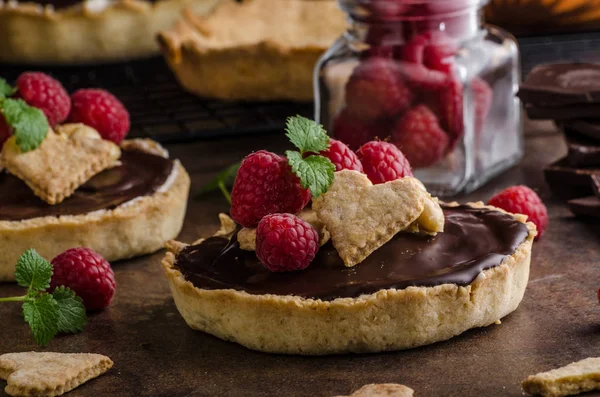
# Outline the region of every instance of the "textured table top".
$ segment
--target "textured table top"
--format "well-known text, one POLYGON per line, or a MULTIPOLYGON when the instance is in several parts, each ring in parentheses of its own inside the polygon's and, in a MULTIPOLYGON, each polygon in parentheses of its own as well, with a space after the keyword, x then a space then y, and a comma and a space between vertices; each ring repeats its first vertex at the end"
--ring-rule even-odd
MULTIPOLYGON (((324 396, 346 394, 367 383, 399 382, 413 388, 418 396, 522 396, 520 382, 528 375, 591 356, 600 356, 600 309, 595 294, 600 284, 600 222, 575 219, 561 202, 552 198, 543 181, 542 167, 566 153, 562 137, 547 124, 528 126, 525 160, 475 193, 459 200, 487 200, 492 194, 509 185, 526 184, 537 189, 550 211, 550 225, 544 237, 534 245, 530 281, 523 301, 517 311, 503 319, 502 324, 470 331, 449 341, 407 351, 393 353, 320 357, 297 357, 257 353, 188 328, 174 306, 160 264, 162 253, 114 264, 118 287, 115 299, 109 309, 91 316, 84 333, 56 338, 45 350, 63 352, 89 352, 105 354, 114 360, 115 366, 109 373, 71 392, 70 396, 324 396)), ((227 205, 218 192, 202 198, 194 198, 194 193, 220 170, 253 150, 264 148, 281 152, 285 147, 284 137, 267 136, 169 146, 172 157, 180 158, 192 177, 192 195, 181 239, 188 242, 213 233, 217 226, 217 212, 227 210, 227 205)), ((5 303, 0 305, 0 353, 38 350, 22 318, 18 304, 5 303)), ((9 284, 1 284, 0 296, 16 295, 21 289, 9 284)), ((5 385, 0 380, 0 396, 5 385)))

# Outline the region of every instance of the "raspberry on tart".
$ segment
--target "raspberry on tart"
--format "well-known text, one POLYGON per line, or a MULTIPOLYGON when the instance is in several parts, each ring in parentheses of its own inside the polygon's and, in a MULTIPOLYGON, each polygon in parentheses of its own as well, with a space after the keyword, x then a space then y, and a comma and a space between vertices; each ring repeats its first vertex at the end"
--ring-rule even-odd
POLYGON ((357 151, 357 155, 363 166, 365 172, 369 178, 374 184, 383 183, 407 176, 412 176, 411 167, 407 159, 401 151, 393 144, 381 141, 372 141, 365 144, 357 151))

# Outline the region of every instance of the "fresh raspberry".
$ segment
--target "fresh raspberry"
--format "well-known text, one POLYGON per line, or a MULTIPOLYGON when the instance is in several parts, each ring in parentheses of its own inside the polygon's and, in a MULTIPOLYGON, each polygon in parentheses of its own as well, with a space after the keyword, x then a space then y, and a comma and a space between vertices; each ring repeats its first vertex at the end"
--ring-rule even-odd
POLYGON ((423 105, 419 105, 406 112, 402 118, 397 122, 392 134, 392 142, 397 145, 413 167, 418 168, 431 166, 440 160, 443 156, 448 146, 449 139, 446 133, 441 129, 438 119, 430 109, 423 105))
POLYGON ((310 191, 301 187, 299 180, 292 172, 286 159, 274 153, 262 150, 248 155, 242 162, 233 186, 231 196, 232 203, 230 213, 232 218, 239 224, 245 227, 255 227, 262 218, 269 214, 280 212, 297 213, 305 207, 310 199, 310 191))
POLYGON ((118 144, 122 141, 128 132, 130 127, 130 122, 129 113, 121 102, 114 96, 105 90, 99 89, 82 89, 75 92, 72 96, 73 107, 70 119, 71 122, 77 122, 85 124, 97 130, 104 139, 112 141, 118 144))
POLYGON ((51 281, 51 291, 60 286, 64 286, 73 290, 77 296, 81 297, 87 310, 96 310, 105 308, 110 304, 115 292, 116 285, 113 271, 109 263, 99 254, 88 248, 74 248, 68 250, 57 256, 51 261, 53 268, 53 275, 51 281))
POLYGON ((489 205, 497 207, 509 212, 527 215, 528 219, 536 225, 538 233, 536 240, 542 236, 547 226, 549 221, 546 207, 538 195, 529 187, 522 185, 510 187, 495 195, 488 201, 489 205))
POLYGON ((12 134, 12 128, 7 124, 5 119, 3 115, 1 113, 0 115, 0 151, 2 148, 4 143, 12 134))
POLYGON ((446 88, 439 90, 437 99, 438 113, 443 129, 448 132, 450 139, 450 149, 452 149, 460 139, 464 133, 463 112, 463 87, 461 81, 451 73, 448 77, 446 88))
POLYGON ((427 38, 423 35, 417 35, 407 42, 402 48, 401 53, 401 57, 404 61, 419 64, 423 64, 424 53, 425 47, 428 42, 427 38))
POLYGON ((471 88, 473 93, 474 109, 474 129, 476 136, 480 136, 482 132, 489 112, 491 108, 493 92, 488 83, 479 77, 475 77, 471 82, 471 88))
POLYGON ((439 31, 428 32, 426 38, 428 42, 424 49, 423 60, 424 65, 433 70, 441 71, 446 73, 450 73, 452 69, 453 58, 456 54, 458 50, 457 42, 443 32, 439 31))
POLYGON ((71 110, 71 99, 61 83, 53 78, 41 72, 27 72, 22 74, 17 78, 16 85, 18 92, 17 96, 21 98, 28 104, 42 110, 46 117, 50 126, 54 126, 61 123, 67 119, 71 110))
POLYGON ((390 143, 381 141, 372 141, 363 145, 356 153, 363 166, 365 172, 373 184, 378 184, 383 183, 407 176, 412 176, 411 168, 409 162, 400 150, 394 145, 390 143))
POLYGON ((356 150, 365 143, 378 137, 383 139, 390 135, 390 123, 384 120, 372 122, 366 122, 357 118, 347 107, 337 115, 333 123, 332 136, 340 140, 348 146, 351 150, 356 150))
POLYGON ((402 79, 395 61, 376 57, 365 60, 355 69, 346 86, 345 97, 348 110, 361 119, 368 121, 395 116, 401 113, 409 107, 412 101, 412 93, 402 79))
POLYGON ((448 78, 446 74, 442 72, 428 69, 428 68, 420 64, 401 61, 396 61, 399 72, 405 80, 407 85, 412 89, 414 93, 420 93, 425 90, 428 91, 433 91, 441 89, 448 85, 448 78))
POLYGON ((266 268, 273 272, 295 271, 305 269, 313 260, 319 248, 319 238, 318 233, 310 224, 294 215, 277 213, 265 216, 258 224, 256 232, 256 255, 266 268))
POLYGON ((363 172, 363 166, 355 153, 344 143, 338 140, 330 139, 330 147, 319 154, 330 159, 335 166, 337 171, 345 169, 363 172))

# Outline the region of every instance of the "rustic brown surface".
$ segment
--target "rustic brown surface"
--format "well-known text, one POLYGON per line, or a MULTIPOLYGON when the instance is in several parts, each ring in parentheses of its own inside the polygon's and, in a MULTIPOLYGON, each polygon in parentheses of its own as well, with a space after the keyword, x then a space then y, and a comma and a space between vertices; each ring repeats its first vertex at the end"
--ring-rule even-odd
MULTIPOLYGON (((109 309, 92 316, 83 334, 61 337, 51 342, 46 350, 64 352, 91 352, 105 354, 114 360, 115 366, 108 374, 72 392, 71 396, 315 396, 346 394, 366 383, 398 382, 414 388, 417 396, 522 396, 520 382, 528 375, 591 356, 600 356, 600 309, 596 296, 600 281, 600 221, 574 220, 565 205, 551 197, 543 181, 542 166, 560 157, 566 150, 560 136, 544 124, 534 126, 528 135, 526 157, 521 164, 463 200, 486 200, 495 192, 512 184, 526 184, 537 189, 548 205, 550 213, 550 226, 546 234, 534 247, 530 283, 523 302, 517 311, 503 320, 501 325, 471 331, 449 341, 404 352, 312 358, 270 355, 254 352, 188 328, 175 308, 159 264, 162 253, 114 264, 118 286, 116 298, 109 309)), ((265 137, 169 146, 172 156, 180 158, 191 174, 194 192, 223 168, 252 150, 263 148, 281 151, 285 145, 283 137, 265 137)), ((225 201, 216 193, 200 199, 192 198, 181 240, 188 241, 211 234, 217 227, 216 212, 228 210, 225 201)), ((22 319, 18 304, 0 303, 0 353, 37 350, 22 319)), ((17 295, 21 290, 13 285, 0 285, 0 296, 17 295)))

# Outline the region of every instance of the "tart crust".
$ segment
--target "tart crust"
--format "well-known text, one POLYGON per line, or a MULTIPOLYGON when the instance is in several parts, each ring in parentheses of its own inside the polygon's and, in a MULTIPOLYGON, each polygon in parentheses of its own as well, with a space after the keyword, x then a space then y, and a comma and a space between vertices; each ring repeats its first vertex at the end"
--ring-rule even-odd
POLYGON ((158 39, 162 50, 169 65, 184 89, 200 96, 234 100, 283 100, 310 101, 313 97, 313 69, 319 57, 345 30, 346 22, 336 3, 330 0, 252 0, 240 5, 230 0, 206 17, 198 16, 188 10, 184 12, 183 17, 172 29, 159 32, 158 39))
MULTIPOLYGON (((139 0, 105 0, 106 4, 101 4, 102 9, 94 10, 94 6, 89 2, 62 9, 56 10, 51 6, 43 6, 34 2, 0 1, 0 61, 14 63, 41 64, 62 64, 93 63, 137 58, 149 56, 159 52, 155 37, 157 32, 171 27, 185 7, 198 14, 207 14, 220 0, 160 0, 155 3, 139 0)), ((93 0, 100 4, 104 0, 93 0)))
MULTIPOLYGON (((228 341, 236 342, 250 349, 272 353, 312 355, 376 352, 407 349, 449 339, 469 329, 493 324, 516 309, 521 301, 528 281, 532 242, 536 234, 535 226, 522 215, 516 214, 515 219, 526 224, 529 232, 528 236, 512 255, 506 257, 500 265, 484 271, 469 285, 444 284, 433 287, 409 287, 405 289, 387 289, 353 298, 339 298, 327 301, 269 294, 255 295, 231 289, 210 290, 197 288, 182 275, 175 265, 176 255, 186 245, 175 242, 168 243, 168 251, 162 262, 176 306, 189 326, 228 341)), ((470 203, 471 207, 498 209, 478 203, 470 203)))
MULTIPOLYGON (((81 215, 65 216, 49 216, 29 219, 21 221, 0 221, 0 239, 3 248, 0 252, 0 281, 14 281, 15 264, 23 252, 30 248, 36 249, 40 255, 49 260, 67 249, 82 246, 91 248, 110 261, 120 260, 154 252, 162 248, 165 242, 176 237, 181 230, 186 210, 190 181, 189 175, 178 160, 174 160, 173 171, 163 188, 151 195, 143 196, 122 204, 111 210, 100 210, 81 215)), ((160 144, 147 140, 123 141, 124 148, 133 146, 150 153, 160 153, 160 144)))

